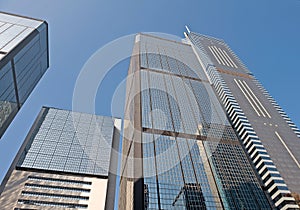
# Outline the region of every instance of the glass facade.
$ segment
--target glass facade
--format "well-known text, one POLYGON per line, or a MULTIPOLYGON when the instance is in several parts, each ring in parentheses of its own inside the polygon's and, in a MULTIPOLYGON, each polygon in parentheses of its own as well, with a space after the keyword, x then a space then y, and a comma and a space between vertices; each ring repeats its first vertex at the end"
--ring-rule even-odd
POLYGON ((33 169, 38 169, 83 174, 103 176, 107 177, 109 172, 111 154, 114 132, 114 127, 115 119, 110 117, 98 116, 90 114, 74 112, 70 111, 51 108, 44 108, 45 110, 41 119, 22 154, 17 167, 33 169))
POLYGON ((143 141, 146 141, 143 145, 143 155, 144 183, 149 187, 149 209, 196 209, 202 208, 215 209, 220 204, 216 204, 217 196, 212 193, 210 184, 203 165, 203 161, 201 157, 199 146, 200 143, 195 140, 180 138, 174 138, 162 135, 155 135, 148 133, 143 133, 143 141))
POLYGON ((8 125, 7 125, 12 119, 12 118, 16 113, 18 109, 18 105, 16 95, 13 76, 11 65, 11 63, 7 63, 0 71, 0 136, 1 136, 8 125))
POLYGON ((0 12, 0 138, 13 119, 17 112, 25 101, 49 66, 48 51, 48 31, 47 23, 43 21, 4 13, 0 12))
POLYGON ((270 209, 270 205, 264 193, 229 121, 204 71, 191 46, 183 43, 143 34, 137 35, 133 54, 138 56, 132 56, 129 72, 130 78, 127 82, 127 99, 125 113, 125 120, 124 137, 122 146, 123 154, 121 172, 119 208, 124 209, 258 209, 270 209), (142 173, 138 167, 142 166, 142 173))

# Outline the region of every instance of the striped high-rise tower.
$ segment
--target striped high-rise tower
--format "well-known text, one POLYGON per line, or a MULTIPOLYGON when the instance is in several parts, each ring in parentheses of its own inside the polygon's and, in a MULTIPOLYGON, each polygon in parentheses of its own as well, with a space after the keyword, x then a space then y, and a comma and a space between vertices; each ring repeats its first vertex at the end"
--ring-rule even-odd
POLYGON ((232 51, 223 40, 218 39, 198 34, 189 31, 186 35, 187 39, 193 47, 194 51, 198 56, 200 63, 209 76, 212 86, 217 94, 222 105, 226 111, 231 123, 248 155, 263 185, 264 189, 278 209, 299 209, 291 194, 300 194, 300 131, 282 109, 269 94, 255 77, 232 51))

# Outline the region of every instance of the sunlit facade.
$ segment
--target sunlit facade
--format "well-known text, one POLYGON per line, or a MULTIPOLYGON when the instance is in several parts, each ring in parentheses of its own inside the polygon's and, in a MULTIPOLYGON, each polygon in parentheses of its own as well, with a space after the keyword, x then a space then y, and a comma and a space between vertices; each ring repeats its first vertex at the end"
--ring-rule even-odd
POLYGON ((185 35, 191 44, 192 43, 202 65, 211 79, 212 85, 219 97, 222 105, 226 111, 235 130, 252 163, 265 190, 277 209, 299 209, 291 195, 300 194, 300 131, 282 109, 241 61, 232 51, 226 43, 222 40, 191 32, 185 35))
POLYGON ((116 187, 116 177, 114 172, 117 167, 117 153, 118 149, 121 120, 116 118, 100 116, 90 114, 75 112, 53 108, 44 107, 40 113, 31 129, 13 163, 2 183, 0 190, 0 203, 1 209, 7 210, 14 209, 85 209, 93 210, 104 209, 114 209, 114 199, 116 187))
POLYGON ((212 86, 211 79, 207 74, 193 46, 185 42, 174 41, 139 33, 136 37, 128 74, 127 85, 127 100, 125 104, 124 134, 122 145, 122 156, 119 201, 119 209, 269 209, 273 207, 273 203, 262 188, 261 183, 251 165, 235 131, 232 127, 212 86))
POLYGON ((48 26, 46 22, 41 20, 0 12, 0 139, 3 134, 11 122, 18 111, 24 103, 34 88, 49 66, 48 32, 48 26))

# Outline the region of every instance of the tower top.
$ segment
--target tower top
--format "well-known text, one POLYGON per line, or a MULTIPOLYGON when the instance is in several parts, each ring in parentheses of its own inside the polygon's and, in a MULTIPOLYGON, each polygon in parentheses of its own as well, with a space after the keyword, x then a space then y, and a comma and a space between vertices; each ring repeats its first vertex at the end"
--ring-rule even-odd
POLYGON ((188 33, 190 33, 190 31, 187 25, 185 27, 188 33))

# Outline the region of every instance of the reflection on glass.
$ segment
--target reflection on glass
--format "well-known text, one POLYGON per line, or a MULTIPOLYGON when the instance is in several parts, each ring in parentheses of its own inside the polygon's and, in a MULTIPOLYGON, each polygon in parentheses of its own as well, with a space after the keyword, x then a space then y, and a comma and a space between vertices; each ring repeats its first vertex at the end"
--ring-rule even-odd
POLYGON ((195 183, 188 183, 184 185, 179 193, 176 198, 172 205, 175 206, 178 199, 182 196, 184 197, 185 203, 185 207, 187 210, 191 210, 206 209, 205 201, 204 197, 202 193, 199 185, 195 183))
POLYGON ((149 197, 148 204, 149 209, 158 209, 158 203, 160 203, 160 209, 195 209, 199 208, 216 209, 215 199, 211 191, 211 187, 208 181, 203 165, 208 164, 201 161, 200 150, 195 140, 189 140, 182 138, 175 138, 164 136, 155 135, 148 133, 143 133, 143 158, 144 180, 144 184, 147 185, 147 192, 149 197), (159 189, 156 188, 158 184, 159 189))
POLYGON ((16 101, 15 91, 14 86, 13 75, 10 62, 9 64, 8 62, 0 71, 0 135, 1 137, 1 133, 5 130, 12 118, 16 113, 18 108, 16 101))

